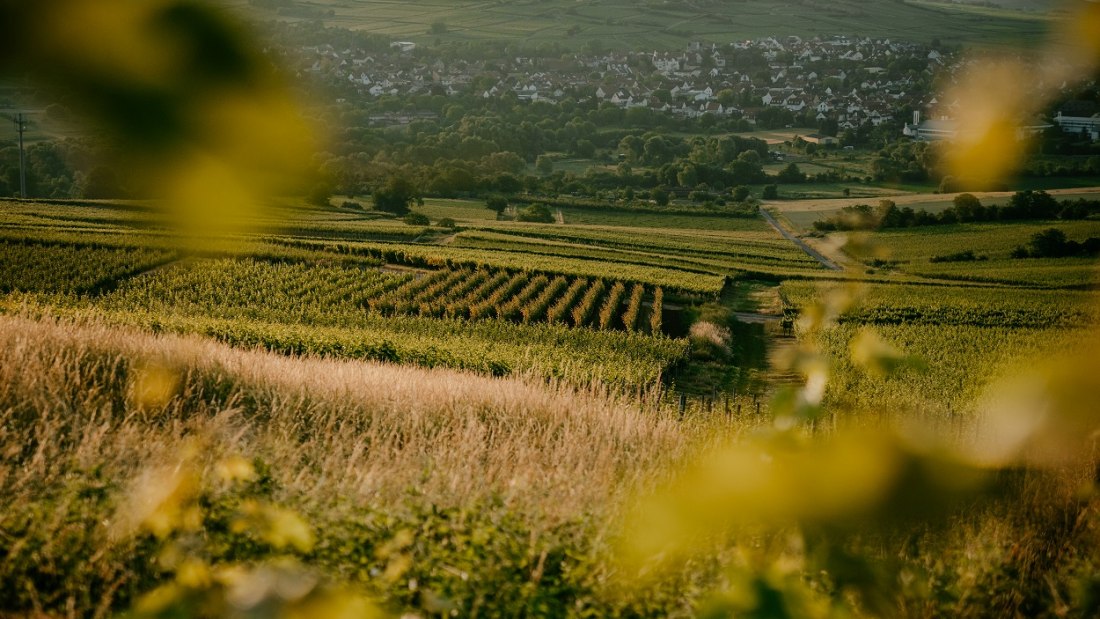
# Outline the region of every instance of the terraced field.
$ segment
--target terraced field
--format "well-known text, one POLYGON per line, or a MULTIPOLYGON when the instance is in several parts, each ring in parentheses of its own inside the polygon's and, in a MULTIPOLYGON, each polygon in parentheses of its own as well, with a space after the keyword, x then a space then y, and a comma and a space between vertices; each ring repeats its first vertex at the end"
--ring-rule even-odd
MULTIPOLYGON (((441 0, 407 3, 390 0, 366 0, 352 3, 326 0, 315 2, 296 2, 282 12, 283 20, 320 19, 328 24, 414 41, 455 41, 498 40, 552 43, 575 48, 595 43, 605 47, 639 49, 681 48, 690 40, 722 43, 783 33, 805 36, 847 34, 925 41, 937 37, 946 42, 995 45, 1028 43, 1046 32, 1047 15, 1010 7, 993 8, 966 4, 898 1, 865 3, 852 0, 785 2, 750 0, 739 2, 653 0, 634 2, 625 0, 549 1, 511 0, 488 2, 480 0, 447 1, 441 0)), ((230 3, 260 18, 275 18, 275 12, 255 9, 242 0, 230 3)))

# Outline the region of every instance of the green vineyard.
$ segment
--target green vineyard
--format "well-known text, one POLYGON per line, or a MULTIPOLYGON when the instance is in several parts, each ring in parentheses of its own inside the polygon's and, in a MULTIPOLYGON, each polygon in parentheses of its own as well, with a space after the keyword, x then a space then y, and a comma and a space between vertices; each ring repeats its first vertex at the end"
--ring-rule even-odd
POLYGON ((452 269, 396 275, 369 268, 312 265, 251 260, 220 259, 187 261, 123 282, 116 291, 100 299, 101 306, 114 309, 181 312, 268 321, 328 325, 356 325, 367 312, 385 316, 410 316, 467 320, 499 320, 525 324, 546 322, 571 327, 649 332, 655 324, 660 333, 662 299, 661 289, 623 282, 486 269, 452 269))
POLYGON ((141 272, 172 260, 174 253, 157 249, 97 247, 68 244, 47 244, 28 241, 18 242, 0 242, 0 292, 41 292, 78 293, 94 291, 110 285, 121 278, 141 272))
POLYGON ((436 270, 365 302, 370 309, 384 315, 409 315, 425 317, 463 319, 496 319, 525 323, 545 322, 604 330, 651 331, 650 326, 656 324, 659 333, 660 320, 649 317, 662 311, 660 288, 617 281, 610 283, 602 279, 576 278, 522 272, 514 273, 485 269, 436 270))

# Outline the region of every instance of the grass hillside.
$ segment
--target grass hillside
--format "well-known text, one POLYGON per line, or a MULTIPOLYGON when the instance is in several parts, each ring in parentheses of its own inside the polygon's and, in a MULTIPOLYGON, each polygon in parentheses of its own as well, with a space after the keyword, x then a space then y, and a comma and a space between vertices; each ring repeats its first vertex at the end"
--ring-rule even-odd
POLYGON ((546 604, 575 603, 604 615, 620 603, 597 592, 607 574, 598 559, 606 528, 627 497, 704 442, 704 425, 652 414, 605 394, 456 372, 240 351, 202 339, 151 335, 99 325, 8 317, 0 318, 0 486, 5 508, 0 516, 0 608, 68 608, 82 616, 125 606, 163 577, 167 559, 156 550, 164 532, 139 532, 129 528, 202 487, 209 559, 246 561, 287 554, 328 570, 355 585, 415 607, 422 605, 415 583, 458 606, 504 617, 546 604), (303 525, 280 511, 282 521, 296 524, 289 549, 275 553, 218 518, 241 509, 245 501, 269 501, 302 514, 303 525), (253 471, 250 484, 231 492, 216 479, 233 461, 253 471), (395 568, 380 548, 415 531, 415 543, 397 544, 403 560, 395 568), (195 471, 194 485, 180 482, 180 471, 195 471))
MULTIPOLYGON (((773 616, 745 587, 782 599, 789 616, 850 617, 847 599, 882 616, 1024 616, 1067 602, 1089 617, 1097 545, 1096 495, 1080 495, 1094 469, 1088 444, 1057 436, 1059 457, 1068 462, 1023 473, 1012 450, 1064 430, 1070 437, 1090 437, 1094 410, 1076 421, 1074 403, 1095 402, 1092 363, 1071 362, 1083 375, 1055 374, 1048 398, 1059 422, 1027 428, 1028 437, 993 437, 997 463, 934 437, 980 437, 1021 364, 1057 357, 1095 338, 1095 293, 1080 288, 1095 276, 1095 262, 1082 258, 1014 260, 1004 255, 1015 238, 1048 222, 937 226, 918 238, 911 229, 871 234, 897 261, 881 264, 850 253, 847 272, 826 271, 758 219, 670 217, 669 227, 629 226, 599 210, 567 210, 565 224, 486 220, 473 203, 451 201, 429 204, 433 218, 454 216, 460 227, 408 226, 346 209, 289 209, 261 231, 231 239, 224 247, 174 247, 148 212, 132 204, 12 202, 0 205, 0 610, 17 616, 105 616, 138 607, 135 616, 220 616, 198 608, 260 588, 272 597, 287 583, 337 583, 396 616, 698 616, 717 604, 727 612, 713 616, 773 616), (931 255, 971 246, 988 253, 992 273, 949 271, 969 264, 931 262, 931 255), (715 281, 720 290, 684 289, 684 282, 715 281), (928 429, 899 439, 887 427, 928 429), (965 492, 966 511, 957 511, 956 492, 965 492)), ((1092 235, 1095 222, 1069 222, 1092 235)))
POLYGON ((1048 15, 1008 5, 992 7, 963 4, 893 0, 870 2, 854 0, 747 0, 743 2, 655 0, 639 2, 631 0, 505 0, 490 2, 475 0, 427 0, 409 3, 386 0, 249 2, 238 0, 237 4, 263 19, 279 18, 291 20, 320 19, 329 25, 352 28, 404 40, 421 42, 495 40, 535 43, 555 43, 576 49, 588 44, 621 49, 680 48, 690 41, 726 43, 748 38, 794 35, 804 36, 855 35, 941 41, 971 45, 1000 45, 1034 41, 1045 33, 1048 15))

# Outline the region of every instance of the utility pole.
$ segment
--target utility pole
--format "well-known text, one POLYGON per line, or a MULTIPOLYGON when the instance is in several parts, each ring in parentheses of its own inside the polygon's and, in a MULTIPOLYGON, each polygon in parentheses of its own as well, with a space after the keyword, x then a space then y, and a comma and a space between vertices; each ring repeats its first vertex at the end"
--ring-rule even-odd
POLYGON ((23 113, 19 111, 16 115, 14 120, 19 134, 19 153, 20 175, 20 199, 27 199, 26 182, 26 165, 24 143, 24 133, 27 127, 27 123, 23 113))
POLYGON ((31 116, 42 112, 42 110, 12 109, 4 109, 0 111, 0 117, 12 120, 14 122, 19 138, 19 172, 20 178, 19 197, 25 200, 28 196, 26 181, 26 171, 27 165, 25 147, 25 134, 29 128, 31 123, 31 116))

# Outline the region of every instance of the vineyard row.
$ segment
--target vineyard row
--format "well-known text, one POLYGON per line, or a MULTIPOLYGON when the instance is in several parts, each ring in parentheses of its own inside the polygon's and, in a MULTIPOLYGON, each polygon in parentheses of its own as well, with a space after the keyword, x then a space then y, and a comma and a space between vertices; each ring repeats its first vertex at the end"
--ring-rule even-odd
POLYGON ((496 319, 525 323, 543 322, 604 330, 616 329, 656 333, 661 333, 663 290, 659 287, 648 287, 641 283, 609 282, 599 278, 571 277, 477 269, 437 270, 366 301, 371 310, 386 315, 409 315, 425 317, 463 319, 496 319))

